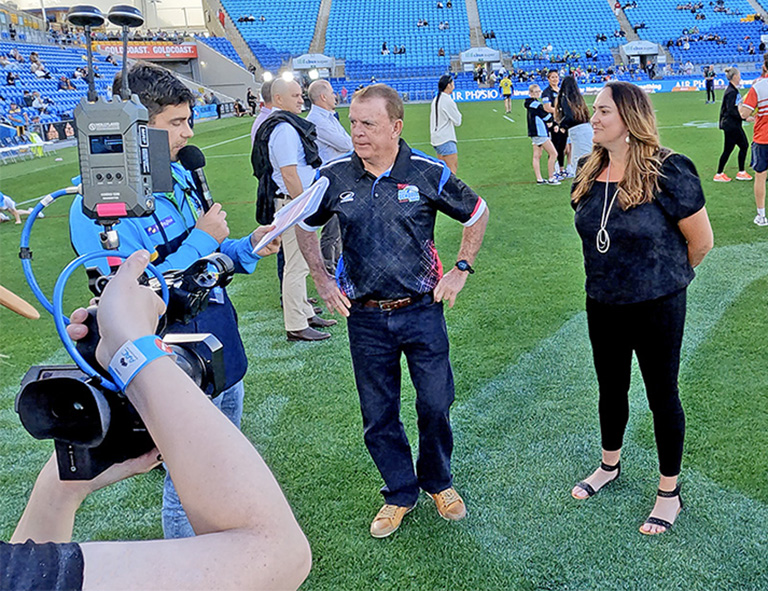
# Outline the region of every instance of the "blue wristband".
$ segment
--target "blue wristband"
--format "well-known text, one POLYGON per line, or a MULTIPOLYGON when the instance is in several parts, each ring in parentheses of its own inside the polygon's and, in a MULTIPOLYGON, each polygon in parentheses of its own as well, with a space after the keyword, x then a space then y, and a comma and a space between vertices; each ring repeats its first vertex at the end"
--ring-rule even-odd
POLYGON ((115 354, 109 364, 108 370, 119 390, 123 392, 139 371, 157 358, 174 355, 170 348, 156 335, 149 335, 133 341, 127 341, 115 354))

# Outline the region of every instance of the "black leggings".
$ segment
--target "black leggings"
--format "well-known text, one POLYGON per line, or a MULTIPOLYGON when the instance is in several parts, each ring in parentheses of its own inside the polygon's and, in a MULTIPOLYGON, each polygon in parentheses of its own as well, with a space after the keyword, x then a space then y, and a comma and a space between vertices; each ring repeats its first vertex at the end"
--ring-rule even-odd
POLYGON ((621 449, 629 414, 628 396, 633 350, 637 356, 653 418, 660 471, 663 476, 676 476, 680 473, 685 427, 685 418, 678 391, 678 377, 681 345, 686 311, 686 289, 658 299, 635 304, 619 305, 602 304, 588 297, 586 306, 589 332, 599 387, 599 412, 602 446, 607 452, 621 449))
POLYGON ((714 81, 708 79, 705 83, 707 99, 705 100, 715 102, 715 88, 714 81))
POLYGON ((729 158, 735 146, 739 146, 738 161, 739 171, 744 171, 747 153, 749 145, 745 132, 741 127, 737 129, 724 131, 724 148, 719 160, 718 169, 718 174, 722 173, 729 158))
POLYGON ((564 131, 555 132, 553 131, 551 135, 551 139, 556 150, 558 163, 561 168, 565 168, 565 154, 568 138, 568 131, 562 132, 564 131))

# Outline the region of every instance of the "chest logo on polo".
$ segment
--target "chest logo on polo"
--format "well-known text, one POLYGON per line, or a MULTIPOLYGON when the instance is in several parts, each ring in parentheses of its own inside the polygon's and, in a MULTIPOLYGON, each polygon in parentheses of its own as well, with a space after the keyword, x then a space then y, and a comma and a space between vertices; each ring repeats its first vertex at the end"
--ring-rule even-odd
MULTIPOLYGON (((145 227, 145 232, 150 236, 151 236, 159 232, 159 228, 157 224, 152 224, 152 225, 145 227)), ((163 228, 166 228, 175 223, 175 221, 172 216, 168 216, 160 221, 163 228)))
POLYGON ((352 202, 354 199, 354 192, 350 191, 340 193, 339 197, 340 203, 345 203, 352 202))
POLYGON ((398 201, 401 203, 410 203, 419 201, 419 190, 417 186, 398 183, 398 201))

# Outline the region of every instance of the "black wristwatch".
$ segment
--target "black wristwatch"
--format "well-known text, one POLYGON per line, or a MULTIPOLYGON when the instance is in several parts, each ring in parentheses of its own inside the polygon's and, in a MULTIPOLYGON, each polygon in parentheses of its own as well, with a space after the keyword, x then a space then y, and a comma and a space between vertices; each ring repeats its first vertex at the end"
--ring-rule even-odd
POLYGON ((474 270, 466 260, 460 260, 454 265, 461 271, 466 271, 470 273, 470 274, 474 274, 474 270))

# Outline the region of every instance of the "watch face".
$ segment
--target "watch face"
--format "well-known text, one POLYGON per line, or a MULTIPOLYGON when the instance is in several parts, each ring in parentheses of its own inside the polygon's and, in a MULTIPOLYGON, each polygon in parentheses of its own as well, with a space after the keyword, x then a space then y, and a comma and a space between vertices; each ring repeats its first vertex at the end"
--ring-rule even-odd
POLYGON ((462 271, 466 271, 468 267, 468 264, 464 261, 459 261, 456 266, 462 271))

